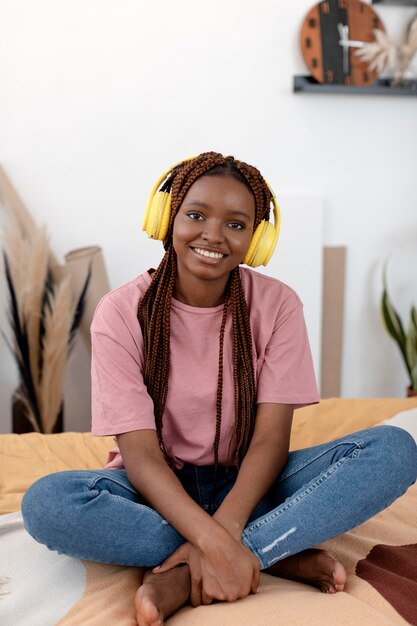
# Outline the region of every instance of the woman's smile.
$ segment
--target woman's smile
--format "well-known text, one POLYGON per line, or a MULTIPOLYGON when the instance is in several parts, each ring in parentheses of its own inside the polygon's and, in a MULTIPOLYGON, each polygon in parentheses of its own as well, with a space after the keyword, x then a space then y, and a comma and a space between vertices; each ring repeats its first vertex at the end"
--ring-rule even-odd
POLYGON ((223 253, 209 250, 205 248, 197 247, 190 246, 191 251, 199 257, 202 257, 202 261, 214 263, 216 264, 223 260, 226 255, 223 253))

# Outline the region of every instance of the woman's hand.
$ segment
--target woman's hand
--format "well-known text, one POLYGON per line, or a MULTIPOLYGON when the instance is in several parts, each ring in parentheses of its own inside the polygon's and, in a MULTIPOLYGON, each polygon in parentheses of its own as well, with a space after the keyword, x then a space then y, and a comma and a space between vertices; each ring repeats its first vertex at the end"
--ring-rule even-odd
POLYGON ((202 582, 201 563, 200 556, 198 552, 191 543, 187 542, 181 546, 159 566, 153 569, 153 573, 157 574, 162 573, 174 568, 179 565, 184 563, 188 564, 190 571, 191 585, 190 602, 193 607, 196 607, 202 604, 202 582))
POLYGON ((190 566, 191 582, 191 593, 190 600, 192 605, 209 604, 214 600, 231 601, 245 597, 251 593, 256 593, 259 585, 260 572, 259 561, 245 546, 231 537, 228 533, 224 532, 220 542, 214 538, 205 548, 197 548, 188 542, 184 544, 175 552, 158 568, 152 571, 158 574, 173 568, 181 563, 186 563, 190 566))

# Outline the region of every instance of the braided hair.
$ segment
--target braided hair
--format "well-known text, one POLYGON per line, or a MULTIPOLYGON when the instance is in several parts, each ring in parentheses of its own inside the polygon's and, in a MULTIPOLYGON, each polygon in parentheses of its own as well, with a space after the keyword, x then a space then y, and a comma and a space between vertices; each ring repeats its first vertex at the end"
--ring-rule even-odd
MULTIPOLYGON (((144 344, 144 382, 153 401, 157 434, 160 446, 168 463, 173 466, 162 437, 163 417, 167 397, 170 362, 170 318, 171 300, 175 286, 177 267, 176 255, 173 246, 173 224, 179 208, 192 184, 202 176, 230 176, 244 184, 253 194, 255 201, 255 230, 261 221, 269 219, 271 196, 270 189, 257 169, 230 156, 226 157, 214 152, 206 152, 190 160, 184 161, 174 167, 160 190, 171 192, 171 212, 168 230, 164 243, 165 254, 159 266, 153 274, 151 283, 138 305, 138 320, 142 331, 144 344)), ((220 438, 223 383, 223 349, 226 321, 230 307, 232 318, 234 399, 235 412, 234 435, 236 442, 236 453, 235 462, 238 467, 245 456, 254 430, 256 406, 256 392, 252 345, 252 338, 248 308, 244 295, 238 266, 231 271, 227 284, 219 340, 219 361, 216 406, 216 425, 214 443, 214 464, 217 469, 220 438)))

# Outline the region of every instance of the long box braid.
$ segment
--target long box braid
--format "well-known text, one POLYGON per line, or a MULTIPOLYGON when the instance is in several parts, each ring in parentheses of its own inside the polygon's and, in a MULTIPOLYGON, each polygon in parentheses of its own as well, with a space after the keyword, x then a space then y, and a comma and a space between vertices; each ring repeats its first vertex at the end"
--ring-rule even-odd
MULTIPOLYGON (((153 400, 157 435, 161 449, 168 463, 173 466, 162 437, 163 417, 167 397, 170 362, 170 312, 176 277, 177 267, 176 255, 172 243, 173 223, 178 210, 192 184, 202 175, 219 176, 230 176, 245 184, 254 196, 256 209, 254 229, 259 225, 260 221, 269 219, 271 193, 268 186, 259 171, 254 167, 231 157, 226 157, 214 152, 206 152, 193 159, 180 163, 173 170, 161 190, 171 192, 171 211, 169 227, 164 244, 165 254, 159 266, 153 274, 151 283, 138 305, 138 320, 143 334, 145 371, 144 379, 148 392, 153 400)), ((226 291, 219 340, 219 363, 216 405, 216 425, 214 443, 214 463, 217 470, 222 412, 223 370, 223 351, 225 327, 229 308, 232 316, 233 368, 235 416, 234 435, 236 442, 235 465, 240 465, 247 451, 254 429, 256 409, 256 390, 252 346, 252 337, 248 307, 245 299, 238 266, 231 272, 226 291)))

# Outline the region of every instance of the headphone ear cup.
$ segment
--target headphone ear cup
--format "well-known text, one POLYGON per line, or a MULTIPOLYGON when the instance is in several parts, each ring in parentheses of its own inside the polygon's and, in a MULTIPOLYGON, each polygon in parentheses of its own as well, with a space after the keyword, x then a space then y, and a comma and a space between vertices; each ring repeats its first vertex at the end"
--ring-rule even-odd
POLYGON ((263 233, 265 221, 262 221, 258 226, 253 234, 246 254, 242 262, 249 266, 253 266, 252 264, 255 254, 263 233))
POLYGON ((162 241, 165 240, 167 234, 170 221, 171 213, 171 193, 165 192, 158 192, 158 196, 160 195, 165 197, 160 199, 160 217, 158 227, 157 235, 157 239, 162 241))
POLYGON ((272 255, 276 246, 278 238, 278 230, 269 222, 263 220, 258 226, 253 235, 247 252, 243 262, 244 263, 251 267, 257 267, 261 265, 266 266, 272 255))
POLYGON ((143 222, 143 230, 145 230, 149 237, 158 240, 164 240, 168 230, 170 218, 171 200, 171 194, 167 192, 157 192, 148 203, 143 222))

